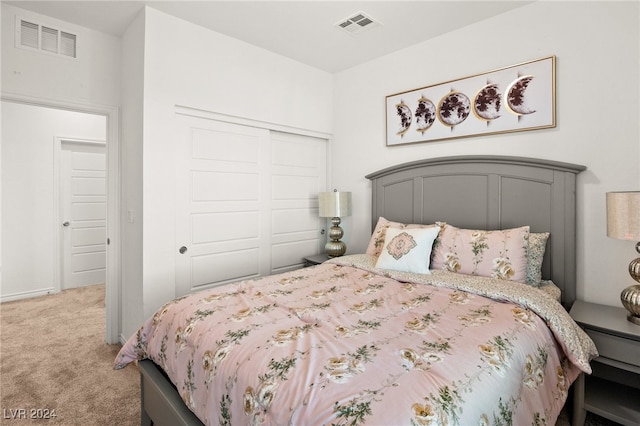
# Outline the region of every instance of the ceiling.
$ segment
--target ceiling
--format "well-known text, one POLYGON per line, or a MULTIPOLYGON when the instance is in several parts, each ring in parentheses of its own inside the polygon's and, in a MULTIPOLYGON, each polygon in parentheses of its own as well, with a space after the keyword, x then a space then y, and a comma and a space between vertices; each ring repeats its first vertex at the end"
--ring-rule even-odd
POLYGON ((313 0, 297 1, 186 1, 114 1, 3 1, 4 3, 120 37, 138 13, 146 5, 190 22, 274 52, 311 66, 332 73, 341 71, 410 46, 533 2, 510 0, 486 1, 438 1, 424 0, 402 1, 317 1, 313 0), (335 25, 362 11, 380 24, 370 25, 358 34, 348 33, 335 25))

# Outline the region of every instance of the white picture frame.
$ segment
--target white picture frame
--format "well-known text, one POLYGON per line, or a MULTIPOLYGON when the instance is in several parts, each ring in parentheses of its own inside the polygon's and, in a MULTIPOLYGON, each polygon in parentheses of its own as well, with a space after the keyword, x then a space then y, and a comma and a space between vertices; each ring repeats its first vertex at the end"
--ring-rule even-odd
POLYGON ((391 146, 449 139, 555 127, 555 56, 548 57, 434 85, 386 96, 386 145, 391 146))

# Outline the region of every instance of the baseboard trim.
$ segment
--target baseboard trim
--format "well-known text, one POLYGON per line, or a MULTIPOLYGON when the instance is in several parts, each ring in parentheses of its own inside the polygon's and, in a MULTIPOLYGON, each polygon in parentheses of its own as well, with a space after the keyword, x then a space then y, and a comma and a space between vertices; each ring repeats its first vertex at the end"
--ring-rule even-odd
POLYGON ((123 347, 125 343, 126 343, 128 339, 125 335, 121 333, 119 336, 119 342, 123 347))
POLYGON ((5 295, 0 296, 0 303, 8 302, 13 301, 35 297, 48 295, 56 292, 53 286, 48 288, 35 290, 5 295))

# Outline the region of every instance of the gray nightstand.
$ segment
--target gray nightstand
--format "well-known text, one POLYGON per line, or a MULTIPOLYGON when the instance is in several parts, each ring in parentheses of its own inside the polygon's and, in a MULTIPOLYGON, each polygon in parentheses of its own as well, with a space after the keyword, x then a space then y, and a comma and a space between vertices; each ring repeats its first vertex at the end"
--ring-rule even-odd
POLYGON ((309 256, 303 258, 305 266, 306 267, 320 264, 328 260, 329 260, 329 256, 325 253, 309 256))
POLYGON ((574 386, 574 394, 573 425, 583 425, 588 411, 624 425, 640 425, 640 327, 626 320, 627 311, 623 308, 576 301, 571 309, 570 314, 592 339, 596 345, 600 356, 591 362, 593 375, 581 374, 574 386))

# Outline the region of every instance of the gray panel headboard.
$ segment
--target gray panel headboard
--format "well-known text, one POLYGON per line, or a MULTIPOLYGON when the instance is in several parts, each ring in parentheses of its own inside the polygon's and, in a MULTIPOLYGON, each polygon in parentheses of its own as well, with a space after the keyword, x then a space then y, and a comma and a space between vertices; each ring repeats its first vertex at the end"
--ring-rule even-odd
POLYGON ((381 216, 393 221, 408 223, 430 223, 442 221, 458 227, 477 229, 503 229, 529 225, 532 232, 550 232, 543 264, 543 279, 551 279, 562 291, 562 303, 568 307, 575 301, 576 277, 576 207, 576 175, 587 168, 579 165, 531 158, 499 156, 458 156, 428 159, 406 163, 371 173, 365 177, 372 180, 372 230, 381 216))

